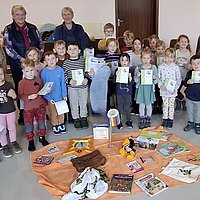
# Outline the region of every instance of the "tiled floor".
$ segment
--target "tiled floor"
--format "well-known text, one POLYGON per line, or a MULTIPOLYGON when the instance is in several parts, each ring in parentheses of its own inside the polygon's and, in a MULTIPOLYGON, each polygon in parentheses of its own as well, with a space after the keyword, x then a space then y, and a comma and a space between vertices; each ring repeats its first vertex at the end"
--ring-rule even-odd
MULTIPOLYGON (((0 167, 0 200, 9 200, 13 199, 18 200, 57 200, 53 197, 37 182, 37 176, 31 172, 30 165, 30 154, 27 150, 27 142, 24 136, 23 126, 18 126, 18 140, 24 150, 21 154, 15 155, 12 158, 8 159, 3 158, 2 151, 0 153, 0 160, 1 158, 0 167)), ((194 184, 189 184, 182 187, 170 188, 154 197, 151 197, 151 199, 156 200, 190 200, 188 199, 196 200, 200 200, 200 183, 196 183, 194 184)), ((67 125, 68 133, 64 135, 58 136, 54 136, 50 129, 48 132, 47 138, 49 142, 53 142, 62 140, 66 140, 73 137, 82 137, 87 136, 92 134, 92 124, 97 123, 102 123, 106 122, 106 118, 101 117, 96 115, 90 115, 89 118, 90 124, 90 128, 86 130, 81 130, 79 131, 75 130, 72 124, 67 125)), ((182 130, 187 120, 186 112, 180 111, 175 113, 175 117, 174 126, 171 132, 187 140, 200 148, 200 135, 197 135, 192 131, 188 133, 183 132, 182 130)), ((140 200, 145 200, 150 198, 146 194, 142 193, 136 196, 128 196, 123 198, 119 198, 120 200, 124 199, 129 200, 129 199, 140 200)), ((132 117, 134 126, 133 130, 123 128, 120 132, 137 131, 138 129, 138 117, 134 116, 132 117)), ((152 118, 152 125, 157 125, 161 124, 161 115, 154 115, 152 118)), ((41 144, 37 140, 36 145, 37 149, 41 148, 41 144)), ((113 129, 115 133, 119 132, 117 129, 113 129)))

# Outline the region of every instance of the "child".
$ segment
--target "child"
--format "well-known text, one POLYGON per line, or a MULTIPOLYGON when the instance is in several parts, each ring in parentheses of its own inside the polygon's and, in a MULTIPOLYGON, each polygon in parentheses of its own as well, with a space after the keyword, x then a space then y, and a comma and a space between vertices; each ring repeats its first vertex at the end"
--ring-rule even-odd
POLYGON ((111 23, 106 23, 104 26, 104 30, 105 38, 100 40, 98 43, 98 49, 101 50, 107 50, 106 44, 106 40, 111 37, 113 37, 114 31, 114 25, 111 23))
POLYGON ((7 65, 6 57, 3 47, 3 36, 0 32, 0 64, 2 67, 4 71, 4 75, 6 73, 7 65))
MULTIPOLYGON (((175 45, 176 53, 176 61, 175 61, 178 66, 179 66, 181 73, 182 80, 184 80, 186 76, 186 74, 191 67, 189 63, 190 59, 192 53, 191 52, 190 41, 187 35, 183 35, 183 34, 179 36, 177 40, 177 44, 175 45)), ((175 110, 181 110, 181 104, 183 109, 185 112, 186 110, 186 103, 184 97, 180 91, 183 85, 183 82, 182 82, 178 92, 178 94, 176 98, 176 106, 175 110)))
POLYGON ((68 92, 72 117, 74 122, 74 126, 76 129, 87 128, 89 127, 87 119, 88 110, 87 112, 88 91, 88 79, 86 78, 85 67, 85 61, 83 57, 79 57, 80 52, 81 52, 79 43, 77 42, 69 42, 67 45, 67 52, 69 55, 69 59, 64 61, 63 67, 65 76, 65 80, 68 85, 68 92), (73 79, 72 76, 73 70, 79 70, 83 73, 82 80, 83 78, 82 84, 78 85, 77 84, 77 80, 73 79))
POLYGON ((39 90, 42 88, 42 82, 40 78, 35 76, 35 65, 34 61, 27 58, 28 59, 24 59, 21 65, 23 71, 24 77, 19 83, 19 89, 18 94, 20 99, 23 100, 24 104, 24 117, 26 138, 27 138, 29 142, 28 149, 30 151, 35 151, 34 134, 34 127, 33 122, 34 118, 36 119, 38 126, 39 142, 44 146, 48 145, 49 144, 47 140, 45 139, 46 131, 45 121, 46 109, 46 103, 45 99, 41 96, 38 95, 39 90))
POLYGON ((166 47, 165 46, 165 42, 162 40, 158 40, 156 44, 156 63, 157 67, 163 63, 164 63, 165 59, 165 51, 166 47))
POLYGON ((159 79, 158 86, 160 89, 160 95, 162 96, 163 104, 163 121, 162 126, 168 128, 172 128, 173 126, 174 112, 174 104, 178 89, 181 83, 181 76, 179 66, 174 63, 175 59, 175 52, 173 48, 167 48, 165 52, 165 62, 158 67, 158 75, 159 79), (175 81, 174 84, 173 88, 171 88, 166 86, 167 82, 168 82, 172 81, 170 80, 175 81))
POLYGON ((45 64, 40 62, 41 58, 41 54, 39 50, 40 49, 38 49, 35 47, 31 47, 27 50, 26 54, 26 58, 30 59, 34 61, 35 69, 34 67, 35 71, 35 76, 36 76, 40 77, 41 73, 41 72, 44 68, 47 65, 45 64))
POLYGON ((195 80, 191 79, 193 71, 200 71, 200 55, 193 55, 191 58, 192 70, 188 71, 186 75, 186 77, 184 81, 184 85, 186 88, 185 92, 186 96, 187 109, 188 119, 188 123, 186 127, 185 126, 184 131, 188 132, 193 129, 194 129, 196 134, 200 134, 200 84, 197 80, 197 83, 195 80))
POLYGON ((57 65, 61 67, 62 67, 65 60, 69 58, 69 57, 66 53, 66 45, 65 41, 62 40, 58 40, 54 42, 54 46, 53 50, 56 55, 58 59, 57 65))
MULTIPOLYGON (((123 114, 124 111, 126 115, 126 125, 128 128, 132 128, 132 122, 130 112, 130 106, 132 90, 132 77, 129 69, 128 79, 128 83, 116 83, 116 89, 117 105, 121 118, 123 114)), ((120 67, 129 67, 130 60, 130 56, 126 53, 122 53, 120 57, 120 62, 119 60, 120 65, 116 71, 116 76, 119 74, 118 70, 120 67)), ((120 129, 124 126, 123 125, 121 121, 119 125, 118 124, 118 129, 120 129)))
POLYGON ((152 52, 154 55, 156 52, 156 44, 159 39, 160 38, 156 35, 154 34, 150 36, 149 35, 148 41, 149 39, 149 45, 152 52))
POLYGON ((109 79, 108 82, 108 89, 107 106, 107 110, 109 110, 111 108, 115 107, 116 103, 115 102, 114 94, 116 89, 116 86, 114 82, 114 78, 115 70, 117 69, 120 55, 118 52, 119 52, 119 46, 117 40, 114 38, 108 38, 106 44, 108 51, 105 55, 105 60, 108 65, 109 66, 111 70, 111 74, 109 79))
POLYGON ((0 124, 4 126, 4 128, 0 134, 0 142, 2 146, 3 150, 3 153, 4 157, 9 158, 13 156, 12 150, 16 153, 20 153, 22 150, 16 140, 16 123, 15 125, 16 119, 16 114, 15 110, 16 110, 13 100, 17 97, 15 93, 14 89, 11 83, 5 81, 5 74, 3 69, 1 65, 0 66, 0 124), (9 138, 11 143, 11 147, 8 143, 7 138, 7 129, 9 132, 9 138))
POLYGON ((64 123, 64 114, 58 115, 56 110, 55 103, 56 102, 63 100, 67 100, 67 93, 66 86, 64 78, 64 72, 62 68, 56 64, 58 60, 56 57, 55 53, 52 51, 47 51, 44 55, 44 60, 47 64, 47 65, 43 70, 41 74, 43 85, 48 82, 53 82, 53 85, 50 92, 44 96, 47 100, 48 102, 48 106, 50 117, 51 122, 53 129, 54 135, 58 135, 66 133, 66 127, 64 123))
POLYGON ((135 70, 135 76, 134 76, 136 84, 136 92, 135 99, 136 101, 139 105, 139 112, 140 116, 139 129, 141 129, 152 126, 151 125, 152 105, 152 104, 155 100, 155 85, 157 82, 157 68, 155 65, 151 65, 151 63, 152 53, 150 49, 143 49, 141 55, 142 61, 142 65, 137 66, 135 70), (141 77, 144 78, 140 75, 144 72, 145 74, 145 71, 147 72, 145 76, 149 74, 150 74, 149 78, 149 82, 148 84, 144 84, 142 79, 141 81, 141 77), (145 115, 145 111, 146 109, 146 113, 145 115), (149 70, 151 71, 148 71, 145 70, 149 70))
POLYGON ((121 50, 122 53, 126 51, 129 51, 130 50, 134 52, 133 42, 134 40, 134 33, 132 31, 128 30, 126 31, 125 31, 123 35, 123 39, 125 44, 125 48, 124 46, 121 50))

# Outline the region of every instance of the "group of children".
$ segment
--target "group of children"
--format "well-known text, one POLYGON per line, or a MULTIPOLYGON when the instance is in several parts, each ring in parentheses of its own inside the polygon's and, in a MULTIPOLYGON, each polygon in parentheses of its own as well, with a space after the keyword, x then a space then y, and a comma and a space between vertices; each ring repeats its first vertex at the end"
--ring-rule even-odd
MULTIPOLYGON (((139 129, 150 127, 153 108, 163 114, 163 121, 162 126, 169 128, 173 127, 175 100, 177 107, 181 101, 185 110, 187 103, 188 119, 188 123, 184 130, 185 131, 195 130, 196 134, 200 134, 200 112, 199 108, 200 100, 199 89, 200 83, 195 81, 191 78, 193 71, 200 71, 200 56, 196 55, 191 57, 191 50, 189 42, 189 38, 185 35, 180 35, 177 41, 175 48, 165 48, 165 43, 155 35, 150 36, 147 40, 142 41, 138 38, 134 38, 134 34, 128 29, 123 36, 126 46, 121 49, 119 47, 118 41, 112 37, 114 32, 114 26, 109 23, 104 27, 105 39, 98 44, 100 50, 106 50, 105 55, 96 55, 104 58, 106 63, 110 68, 110 77, 108 81, 107 110, 115 106, 119 111, 121 120, 118 126, 119 129, 123 128, 122 117, 125 113, 126 119, 125 125, 130 128, 133 127, 130 113, 139 114, 139 129), (121 83, 116 81, 120 67, 129 67, 128 78, 127 83, 121 83), (186 90, 183 94, 183 88, 186 90)), ((48 51, 43 55, 44 63, 41 62, 41 56, 38 48, 32 47, 27 51, 26 56, 21 65, 24 79, 20 80, 18 94, 15 94, 13 86, 5 80, 5 70, 2 63, 0 63, 0 123, 3 127, 0 136, 0 141, 3 148, 3 153, 5 157, 12 157, 13 151, 18 154, 22 151, 16 140, 16 128, 15 123, 16 117, 14 101, 17 97, 24 102, 24 124, 26 137, 29 142, 28 147, 29 151, 35 151, 34 136, 34 121, 37 121, 39 141, 44 147, 49 144, 45 137, 47 131, 46 126, 46 113, 49 116, 54 134, 58 135, 66 133, 65 114, 58 115, 55 104, 60 101, 67 101, 69 106, 75 129, 89 128, 87 117, 88 115, 87 105, 88 101, 88 81, 91 81, 95 70, 85 71, 85 58, 80 54, 81 50, 78 42, 70 42, 66 44, 63 40, 59 40, 54 43, 54 47, 53 51, 48 51), (54 83, 45 96, 41 96, 39 92, 44 85, 50 82, 54 83), (83 76, 80 83, 74 79, 73 72, 78 70, 83 76), (7 129, 9 133, 10 145, 7 140, 7 129)))

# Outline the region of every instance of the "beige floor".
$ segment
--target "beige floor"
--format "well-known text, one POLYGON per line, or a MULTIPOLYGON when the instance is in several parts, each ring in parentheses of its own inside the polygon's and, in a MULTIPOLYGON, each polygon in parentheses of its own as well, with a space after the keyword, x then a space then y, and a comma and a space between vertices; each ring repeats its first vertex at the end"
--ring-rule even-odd
MULTIPOLYGON (((56 200, 37 182, 37 176, 31 172, 30 165, 30 154, 27 150, 27 142, 24 136, 23 126, 18 126, 18 140, 22 147, 24 151, 20 154, 16 155, 9 159, 3 158, 2 151, 0 153, 0 160, 1 158, 0 167, 0 200, 9 200, 13 199, 18 200, 56 200)), ((156 200, 190 200, 188 199, 196 200, 200 200, 200 183, 196 183, 194 184, 189 184, 182 187, 170 188, 154 197, 151 197, 151 199, 156 200)), ((54 136, 50 129, 47 136, 49 142, 53 142, 62 140, 66 140, 73 137, 83 137, 92 134, 92 124, 97 123, 101 123, 106 122, 106 118, 90 115, 89 119, 90 123, 90 128, 86 130, 77 131, 71 124, 67 125, 68 133, 64 135, 60 136, 54 136)), ((187 140, 200 148, 200 135, 197 135, 192 131, 188 133, 183 132, 182 130, 187 120, 186 112, 180 111, 175 114, 175 124, 171 132, 187 140)), ((137 200, 145 200, 150 198, 146 194, 142 193, 136 196, 128 196, 125 198, 119 198, 126 200, 132 199, 137 200)), ((133 131, 124 127, 120 132, 137 131, 138 117, 134 116, 132 118, 134 125, 133 131)), ((154 115, 152 121, 152 125, 159 125, 161 122, 161 115, 154 115)), ((41 146, 37 139, 36 144, 37 149, 42 147, 41 146)), ((118 131, 116 128, 114 131, 116 134, 118 131)))

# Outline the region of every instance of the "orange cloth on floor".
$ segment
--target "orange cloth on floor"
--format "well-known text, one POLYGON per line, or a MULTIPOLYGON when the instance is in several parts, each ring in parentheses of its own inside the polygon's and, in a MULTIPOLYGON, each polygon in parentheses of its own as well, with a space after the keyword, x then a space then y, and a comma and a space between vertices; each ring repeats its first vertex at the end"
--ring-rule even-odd
MULTIPOLYGON (((38 175, 38 179, 41 184, 47 189, 49 193, 56 197, 60 198, 66 193, 70 191, 70 186, 77 176, 77 172, 70 161, 64 163, 60 163, 56 160, 66 151, 69 141, 60 141, 51 144, 36 151, 32 153, 31 158, 31 166, 34 173, 38 175), (40 155, 53 156, 54 158, 51 164, 46 166, 33 163, 33 161, 40 155), (62 151, 51 154, 47 154, 47 149, 54 145, 58 146, 62 151)), ((167 158, 162 157, 156 150, 152 150, 142 149, 137 148, 135 160, 137 160, 144 168, 144 170, 134 174, 134 179, 137 179, 149 173, 152 173, 160 178, 170 187, 185 185, 185 183, 171 178, 165 175, 159 174, 162 170, 162 166, 163 167, 167 166, 170 161, 175 157, 183 161, 188 162, 187 156, 191 154, 195 156, 200 157, 200 148, 199 148, 175 135, 172 134, 169 138, 167 142, 161 141, 160 140, 159 145, 170 142, 175 141, 173 142, 181 141, 185 142, 190 151, 190 152, 179 154, 174 155, 167 158), (140 156, 151 155, 155 161, 151 163, 141 163, 140 156)), ((126 158, 119 154, 119 150, 121 147, 123 142, 127 137, 132 136, 136 139, 140 132, 130 132, 128 133, 120 133, 112 134, 112 137, 114 148, 108 148, 108 140, 94 140, 94 148, 99 150, 107 159, 107 161, 105 165, 98 168, 105 171, 110 179, 114 173, 132 173, 125 165, 128 161, 126 158)), ((103 200, 112 199, 127 196, 127 194, 112 194, 107 192, 98 199, 103 200)), ((131 195, 137 194, 143 191, 133 182, 131 195)), ((152 130, 156 131, 163 130, 162 127, 152 127, 145 130, 152 130)), ((200 162, 191 161, 189 162, 193 164, 200 165, 200 162)), ((198 178, 198 183, 200 180, 200 178, 198 178)))

